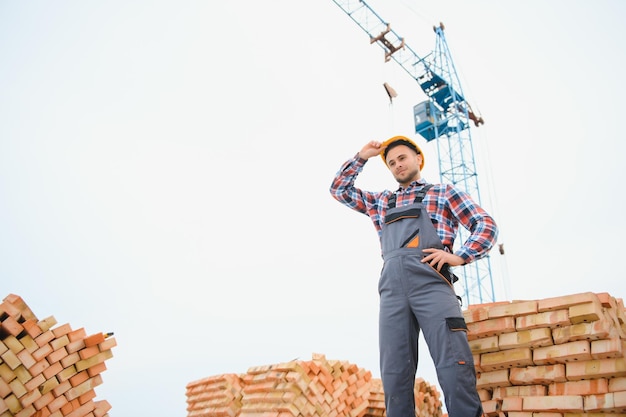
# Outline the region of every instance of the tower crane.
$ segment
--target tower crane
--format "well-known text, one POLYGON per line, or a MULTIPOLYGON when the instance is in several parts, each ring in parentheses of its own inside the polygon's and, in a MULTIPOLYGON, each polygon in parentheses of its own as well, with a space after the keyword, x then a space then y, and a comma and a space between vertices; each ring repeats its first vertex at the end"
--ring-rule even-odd
MULTIPOLYGON (((416 54, 402 38, 364 0, 333 0, 355 23, 369 35, 370 44, 378 44, 384 51, 385 62, 392 60, 401 66, 419 85, 427 97, 425 101, 416 104, 412 110, 415 123, 415 133, 420 135, 428 142, 436 140, 439 162, 440 181, 450 183, 469 193, 480 205, 480 196, 470 126, 478 127, 484 123, 483 119, 474 112, 464 97, 461 86, 444 33, 444 24, 433 27, 436 37, 435 49, 423 57, 416 54)), ((463 305, 491 302, 495 301, 495 293, 489 255, 470 264, 459 268, 460 282, 463 287, 462 295, 463 305)), ((456 242, 464 242, 470 234, 461 226, 456 242)))

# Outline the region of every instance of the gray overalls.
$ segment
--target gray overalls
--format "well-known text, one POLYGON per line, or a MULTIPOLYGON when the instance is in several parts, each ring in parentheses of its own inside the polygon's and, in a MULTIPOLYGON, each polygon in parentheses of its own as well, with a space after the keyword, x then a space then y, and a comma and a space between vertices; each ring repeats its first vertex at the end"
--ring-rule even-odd
POLYGON ((379 283, 380 304, 379 331, 381 379, 383 383, 387 417, 415 417, 414 386, 418 360, 418 337, 422 330, 436 368, 439 383, 443 391, 447 411, 450 417, 476 417, 482 414, 482 406, 476 390, 476 380, 473 359, 466 336, 467 329, 456 294, 451 283, 453 275, 446 271, 447 278, 428 264, 421 262, 424 248, 444 248, 442 243, 421 200, 432 185, 425 185, 413 203, 403 207, 395 207, 395 194, 390 200, 382 229, 381 245, 384 262, 379 283))

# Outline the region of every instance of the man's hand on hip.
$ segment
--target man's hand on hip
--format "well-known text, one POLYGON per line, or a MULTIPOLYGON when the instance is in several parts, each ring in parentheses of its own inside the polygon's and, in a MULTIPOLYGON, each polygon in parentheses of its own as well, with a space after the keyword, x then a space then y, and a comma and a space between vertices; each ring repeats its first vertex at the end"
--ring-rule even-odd
POLYGON ((446 251, 441 249, 427 248, 422 251, 429 254, 422 259, 422 263, 428 263, 440 272, 445 263, 451 266, 458 266, 464 264, 464 260, 459 256, 446 251))

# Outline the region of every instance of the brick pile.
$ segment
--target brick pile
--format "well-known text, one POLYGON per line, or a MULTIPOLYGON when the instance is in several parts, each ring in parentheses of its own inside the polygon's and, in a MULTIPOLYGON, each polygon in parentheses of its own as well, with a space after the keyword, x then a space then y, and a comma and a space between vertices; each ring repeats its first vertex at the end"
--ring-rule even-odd
MULTIPOLYGON (((371 372, 345 361, 328 360, 322 354, 314 354, 311 361, 296 360, 284 363, 249 368, 246 374, 222 374, 191 382, 186 387, 188 417, 290 417, 294 416, 357 417, 385 417, 384 395, 380 379, 372 378, 371 372)), ((418 377, 415 384, 416 414, 422 417, 442 417, 442 405, 437 388, 418 377)))
POLYGON ((535 416, 591 416, 596 417, 626 415, 626 361, 624 357, 626 338, 626 316, 623 301, 606 293, 587 292, 546 299, 495 303, 472 306, 463 312, 469 329, 468 337, 474 357, 477 374, 477 385, 486 416, 530 417, 535 416))
POLYGON ((74 329, 68 324, 58 325, 53 315, 40 321, 22 299, 18 295, 10 294, 0 304, 0 417, 107 417, 111 406, 106 400, 95 401, 95 388, 103 382, 101 373, 106 370, 105 361, 113 356, 111 350, 117 343, 110 333, 87 334, 84 328, 74 329))

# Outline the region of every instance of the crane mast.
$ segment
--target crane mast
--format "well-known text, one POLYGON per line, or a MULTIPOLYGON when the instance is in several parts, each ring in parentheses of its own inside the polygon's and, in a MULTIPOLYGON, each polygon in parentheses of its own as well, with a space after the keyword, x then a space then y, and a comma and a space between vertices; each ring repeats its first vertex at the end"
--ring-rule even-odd
MULTIPOLYGON (((438 154, 440 178, 442 182, 452 184, 467 192, 480 204, 480 195, 472 142, 470 125, 477 127, 483 124, 483 119, 474 113, 464 97, 459 79, 445 37, 443 24, 434 27, 436 38, 435 49, 423 57, 418 55, 391 27, 389 23, 385 21, 363 0, 333 0, 355 23, 369 35, 370 44, 377 43, 384 51, 385 62, 392 60, 401 66, 419 85, 428 99, 415 105, 413 109, 413 115, 415 123, 415 133, 420 135, 428 142, 436 140, 438 154)), ((461 278, 463 306, 496 301, 489 255, 455 271, 461 278)), ((469 232, 461 226, 454 245, 465 242, 469 236, 469 232)))

